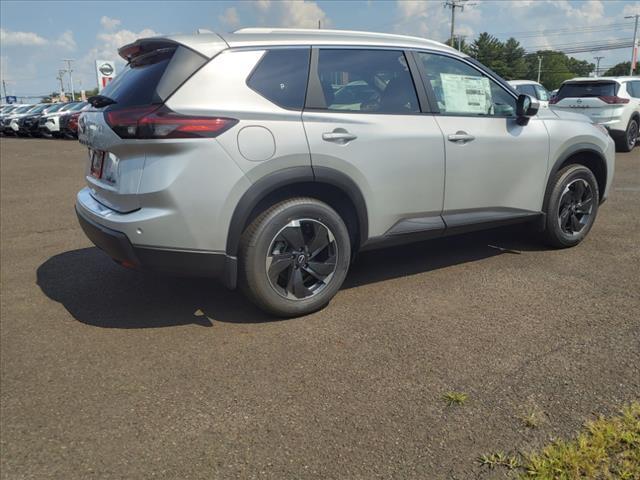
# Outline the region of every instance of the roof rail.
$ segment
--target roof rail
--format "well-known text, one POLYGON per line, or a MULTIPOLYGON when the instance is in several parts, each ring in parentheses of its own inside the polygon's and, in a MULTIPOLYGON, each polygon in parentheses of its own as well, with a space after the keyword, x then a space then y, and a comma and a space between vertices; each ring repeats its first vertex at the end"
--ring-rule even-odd
POLYGON ((265 27, 264 27, 244 27, 231 32, 234 34, 243 33, 254 33, 258 34, 277 33, 310 33, 322 35, 323 34, 334 34, 357 35, 369 36, 373 35, 388 38, 420 40, 429 40, 421 37, 419 37, 387 33, 352 30, 330 29, 298 28, 265 27))

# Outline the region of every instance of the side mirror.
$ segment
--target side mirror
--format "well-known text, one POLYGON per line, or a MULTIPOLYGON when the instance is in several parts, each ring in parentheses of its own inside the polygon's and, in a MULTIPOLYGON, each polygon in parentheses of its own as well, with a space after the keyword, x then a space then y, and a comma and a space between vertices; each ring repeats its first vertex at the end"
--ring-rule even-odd
POLYGON ((528 95, 522 94, 518 96, 516 107, 516 113, 517 121, 519 125, 527 125, 530 118, 536 115, 539 109, 539 103, 537 99, 534 99, 528 95))

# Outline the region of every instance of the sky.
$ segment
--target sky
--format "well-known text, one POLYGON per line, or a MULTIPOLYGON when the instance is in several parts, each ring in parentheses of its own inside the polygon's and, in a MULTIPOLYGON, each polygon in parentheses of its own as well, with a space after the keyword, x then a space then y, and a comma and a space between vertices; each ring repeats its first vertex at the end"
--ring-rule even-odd
MULTIPOLYGON (((241 27, 259 26, 316 28, 320 20, 322 28, 352 29, 415 35, 441 41, 448 40, 450 27, 450 10, 444 7, 444 0, 424 1, 403 0, 397 1, 309 1, 305 0, 205 1, 95 1, 19 1, 1 0, 0 5, 0 75, 5 81, 8 95, 44 95, 59 90, 58 70, 63 68, 62 58, 73 58, 73 77, 76 90, 96 88, 95 60, 118 60, 118 70, 124 65, 117 55, 117 48, 141 37, 177 33, 193 33, 199 28, 227 33, 241 27)), ((533 50, 561 45, 623 39, 632 40, 634 22, 623 17, 640 12, 640 0, 585 0, 581 1, 559 0, 471 0, 463 12, 456 11, 456 34, 466 35, 469 41, 485 30, 503 40, 513 35, 523 46, 533 50)), ((574 54, 578 58, 595 63, 593 56, 602 56, 601 69, 630 59, 630 49, 574 54)))

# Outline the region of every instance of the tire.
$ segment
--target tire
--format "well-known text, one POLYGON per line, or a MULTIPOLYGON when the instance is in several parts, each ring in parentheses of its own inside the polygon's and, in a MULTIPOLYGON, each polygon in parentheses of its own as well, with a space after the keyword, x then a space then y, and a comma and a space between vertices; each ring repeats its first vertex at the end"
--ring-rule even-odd
POLYGON ((615 139, 616 146, 618 151, 623 152, 630 152, 634 148, 638 141, 639 133, 639 124, 638 119, 632 118, 629 123, 625 132, 621 135, 615 139))
POLYGON ((582 165, 573 164, 564 168, 557 173, 545 197, 546 212, 546 227, 544 233, 546 243, 557 248, 565 248, 572 247, 580 243, 586 236, 590 230, 596 218, 600 199, 597 181, 591 170, 582 165))
POLYGON ((346 276, 350 262, 351 248, 349 233, 342 218, 328 205, 315 199, 302 197, 289 199, 276 204, 260 214, 243 232, 240 243, 239 260, 239 285, 244 294, 260 308, 271 314, 281 317, 290 317, 308 314, 325 307, 340 288, 346 276))

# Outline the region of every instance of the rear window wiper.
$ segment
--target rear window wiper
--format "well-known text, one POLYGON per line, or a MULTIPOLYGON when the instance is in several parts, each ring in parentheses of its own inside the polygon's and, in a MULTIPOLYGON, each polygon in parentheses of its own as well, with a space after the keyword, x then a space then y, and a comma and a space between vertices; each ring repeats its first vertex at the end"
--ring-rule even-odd
POLYGON ((117 103, 116 101, 106 96, 101 95, 97 95, 91 97, 87 100, 93 107, 100 108, 113 104, 117 103))

